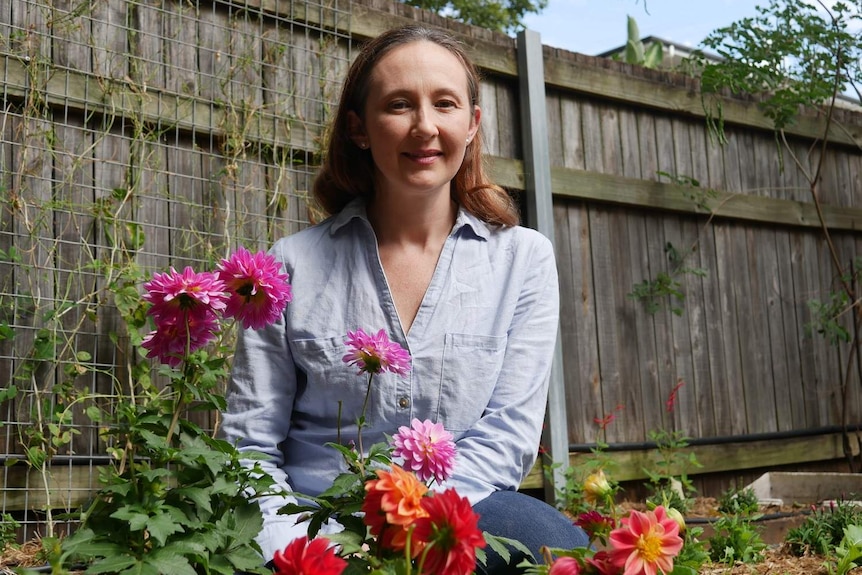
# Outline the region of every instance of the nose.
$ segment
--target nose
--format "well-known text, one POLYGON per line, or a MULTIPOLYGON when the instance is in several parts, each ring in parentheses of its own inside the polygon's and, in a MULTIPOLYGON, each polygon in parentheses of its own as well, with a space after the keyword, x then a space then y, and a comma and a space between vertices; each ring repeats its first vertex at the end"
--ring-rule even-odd
POLYGON ((426 139, 437 135, 437 128, 434 120, 433 107, 426 105, 422 105, 416 107, 413 119, 413 124, 411 128, 411 135, 418 138, 426 139))

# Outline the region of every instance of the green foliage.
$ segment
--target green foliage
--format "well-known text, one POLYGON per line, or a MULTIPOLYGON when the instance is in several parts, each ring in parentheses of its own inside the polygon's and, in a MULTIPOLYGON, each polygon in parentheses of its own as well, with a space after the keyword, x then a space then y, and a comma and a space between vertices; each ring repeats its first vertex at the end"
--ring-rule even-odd
POLYGON ((813 511, 800 526, 790 529, 785 537, 785 542, 792 553, 799 556, 810 554, 830 556, 844 537, 845 529, 852 525, 862 525, 862 508, 845 500, 839 500, 831 503, 827 508, 819 508, 813 511))
POLYGON ((400 1, 411 6, 433 11, 464 23, 502 32, 509 33, 524 29, 523 19, 526 14, 539 13, 548 5, 548 0, 406 0, 400 1))
MULTIPOLYGON (((803 0, 770 0, 769 4, 757 6, 758 16, 743 19, 713 32, 703 42, 704 47, 723 57, 719 63, 700 59, 703 92, 708 93, 728 89, 733 92, 763 96, 761 107, 779 131, 791 125, 802 107, 818 107, 830 104, 835 95, 846 91, 860 81, 860 58, 862 54, 862 38, 855 31, 862 12, 862 3, 858 0, 830 3, 828 12, 822 3, 803 0)), ((713 117, 720 117, 720 109, 713 111, 713 117)))
POLYGON ((755 563, 762 560, 766 545, 760 534, 760 529, 752 522, 757 517, 746 517, 738 515, 726 515, 721 517, 713 523, 714 535, 708 539, 710 547, 710 557, 713 561, 731 564, 738 562, 747 563, 755 563))
POLYGON ((703 532, 702 528, 688 526, 685 531, 680 533, 684 543, 683 547, 679 554, 674 561, 674 573, 678 574, 688 572, 683 570, 678 572, 678 569, 687 568, 693 574, 698 573, 701 566, 710 560, 709 552, 706 548, 705 542, 701 539, 703 532))
POLYGON ((724 492, 719 499, 718 504, 718 511, 723 514, 730 515, 740 515, 749 516, 758 513, 760 508, 757 496, 752 488, 741 489, 743 490, 732 488, 724 492))
MULTIPOLYGON (((581 514, 598 508, 602 512, 611 512, 608 507, 612 506, 614 494, 620 489, 618 483, 609 478, 611 489, 607 500, 598 502, 587 497, 584 490, 584 484, 588 477, 594 474, 612 469, 616 465, 604 455, 603 443, 591 449, 592 456, 584 457, 580 464, 568 466, 563 470, 564 484, 555 488, 555 498, 557 508, 576 517, 581 514)), ((543 470, 546 478, 553 483, 554 471, 560 467, 560 462, 549 465, 545 465, 543 470)))
POLYGON ((634 285, 632 291, 626 295, 629 299, 642 301, 646 311, 652 315, 659 311, 665 301, 669 302, 669 310, 679 317, 683 314, 682 302, 685 298, 682 281, 685 275, 692 275, 698 277, 704 277, 708 272, 702 268, 689 267, 684 265, 685 255, 681 252, 671 243, 667 241, 665 248, 670 267, 670 272, 659 272, 654 279, 643 281, 634 285))
MULTIPOLYGON (((97 426, 112 463, 99 469, 101 488, 88 508, 71 513, 71 518, 80 520, 79 530, 62 540, 49 536, 42 541, 55 573, 75 564, 87 564, 87 573, 119 573, 233 574, 238 571, 263 573, 258 545, 253 540, 262 527, 262 516, 254 498, 267 492, 273 481, 258 465, 253 470, 242 464, 236 447, 213 437, 191 418, 194 411, 221 411, 226 405, 220 390, 228 374, 227 360, 233 347, 231 325, 224 326, 215 345, 186 355, 181 368, 160 367, 156 386, 151 363, 143 358, 141 331, 147 329, 147 306, 139 292, 143 277, 136 264, 119 256, 114 262, 94 261, 87 267, 105 279, 105 296, 121 316, 120 329, 108 335, 128 359, 124 375, 131 392, 117 393, 108 399, 75 387, 76 377, 96 371, 90 353, 82 350, 70 352, 59 322, 64 310, 62 302, 43 316, 45 327, 37 331, 28 359, 16 373, 16 380, 32 387, 31 419, 34 423, 21 431, 26 463, 48 478, 51 458, 62 449, 67 448, 78 431, 75 418, 85 418, 97 426), (51 366, 63 366, 62 374, 51 387, 39 388, 36 374, 51 366)), ((13 386, 2 391, 2 399, 12 399, 21 392, 13 386)))
POLYGON ((627 40, 622 60, 628 64, 639 65, 648 68, 657 68, 662 64, 663 58, 663 48, 661 43, 654 43, 646 48, 640 38, 639 28, 635 19, 631 16, 627 16, 627 40))
MULTIPOLYGON (((828 301, 824 302, 814 299, 808 301, 808 306, 812 316, 811 320, 805 327, 808 334, 816 333, 828 339, 831 345, 836 345, 843 342, 850 342, 852 338, 848 327, 841 322, 846 320, 847 314, 857 303, 852 300, 848 291, 843 290, 828 294, 828 301)), ((857 285, 862 278, 862 258, 856 258, 852 263, 850 272, 843 274, 840 282, 844 285, 857 285)))
POLYGON ((15 543, 17 531, 20 525, 11 514, 3 512, 5 513, 0 514, 0 550, 15 543))
POLYGON ((262 572, 259 551, 254 539, 262 527, 262 516, 252 496, 266 493, 273 481, 258 465, 252 470, 241 464, 239 453, 232 445, 212 437, 198 425, 183 416, 190 404, 201 410, 216 410, 224 408, 224 400, 217 392, 217 383, 226 376, 224 357, 200 350, 187 357, 180 372, 162 366, 162 374, 170 382, 165 391, 152 390, 138 401, 126 397, 115 405, 112 413, 101 416, 112 423, 103 433, 103 438, 112 448, 117 464, 103 469, 100 480, 103 486, 95 500, 81 515, 82 527, 62 542, 62 563, 83 561, 89 565, 87 573, 121 573, 232 574, 236 571, 262 572))
MULTIPOLYGON (((347 471, 337 476, 332 485, 316 497, 304 495, 302 499, 312 501, 316 505, 308 505, 296 503, 288 503, 279 510, 279 514, 286 514, 290 515, 304 513, 309 515, 308 537, 314 537, 322 526, 331 518, 337 518, 347 532, 343 537, 328 536, 341 545, 351 545, 353 535, 358 532, 365 533, 365 528, 361 518, 355 515, 359 512, 365 497, 365 482, 377 478, 374 469, 390 467, 392 462, 389 446, 385 443, 374 444, 368 449, 368 454, 364 456, 355 448, 333 443, 326 444, 341 453, 347 466, 347 471)), ((356 540, 357 549, 361 542, 356 540)), ((349 552, 350 547, 344 551, 349 552)))
POLYGON ((844 529, 844 536, 836 551, 837 561, 834 572, 830 567, 829 574, 844 575, 853 569, 860 566, 862 557, 862 526, 856 525, 851 525, 844 529))
POLYGON ((657 457, 651 469, 644 469, 649 479, 649 486, 653 493, 647 500, 648 504, 672 507, 682 512, 686 512, 690 504, 690 497, 697 491, 688 475, 687 469, 701 466, 694 453, 687 453, 683 450, 688 446, 688 437, 680 431, 669 431, 660 429, 650 431, 649 437, 656 445, 656 451, 657 457))
MULTIPOLYGON (((707 269, 687 266, 684 261, 696 251, 696 242, 686 253, 678 249, 670 242, 666 242, 665 249, 669 265, 668 271, 659 271, 653 279, 646 279, 634 285, 631 292, 626 295, 629 299, 641 301, 649 314, 653 315, 661 309, 664 302, 668 302, 670 311, 680 317, 684 310, 682 306, 685 298, 683 282, 686 276, 703 277, 707 276, 707 269)), ((660 170, 657 174, 660 178, 666 178, 684 190, 685 196, 704 212, 711 212, 709 201, 717 196, 716 190, 702 188, 699 181, 689 176, 671 174, 660 170)))

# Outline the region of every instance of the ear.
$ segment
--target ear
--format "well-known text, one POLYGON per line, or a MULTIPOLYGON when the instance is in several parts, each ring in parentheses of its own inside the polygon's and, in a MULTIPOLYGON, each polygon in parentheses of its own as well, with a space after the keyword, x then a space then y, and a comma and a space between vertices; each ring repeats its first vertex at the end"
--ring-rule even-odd
POLYGON ((361 118, 352 110, 347 113, 349 137, 359 148, 366 149, 368 146, 368 140, 361 118))
POLYGON ((472 141, 479 128, 480 124, 481 116, 481 109, 477 104, 474 108, 474 112, 471 121, 470 127, 468 133, 468 141, 472 141))

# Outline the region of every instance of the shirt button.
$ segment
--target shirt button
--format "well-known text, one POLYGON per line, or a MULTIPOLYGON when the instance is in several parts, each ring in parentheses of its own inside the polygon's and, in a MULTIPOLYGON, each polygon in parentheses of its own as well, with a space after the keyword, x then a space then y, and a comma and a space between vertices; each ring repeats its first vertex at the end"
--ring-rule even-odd
POLYGON ((402 397, 398 399, 398 403, 399 407, 403 408, 407 408, 409 405, 409 398, 405 396, 402 397))

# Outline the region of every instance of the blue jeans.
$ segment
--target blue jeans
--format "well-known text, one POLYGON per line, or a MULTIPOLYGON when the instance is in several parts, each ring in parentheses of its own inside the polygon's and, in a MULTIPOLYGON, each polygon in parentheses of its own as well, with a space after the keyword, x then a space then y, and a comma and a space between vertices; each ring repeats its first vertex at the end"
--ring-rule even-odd
POLYGON ((497 491, 475 505, 473 509, 480 516, 478 525, 481 530, 499 536, 520 541, 532 552, 533 557, 527 557, 521 552, 512 549, 512 557, 508 563, 486 546, 487 566, 477 562, 477 573, 485 575, 513 575, 523 572, 515 567, 525 559, 535 562, 542 563, 540 548, 544 546, 552 548, 569 549, 589 546, 589 539, 585 532, 555 508, 538 499, 516 491, 497 491))

